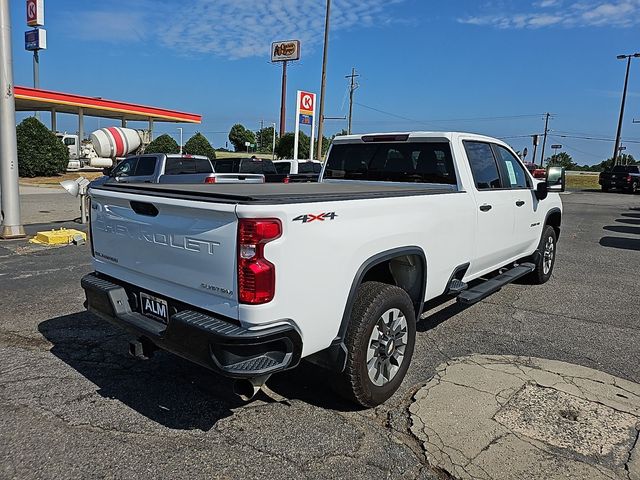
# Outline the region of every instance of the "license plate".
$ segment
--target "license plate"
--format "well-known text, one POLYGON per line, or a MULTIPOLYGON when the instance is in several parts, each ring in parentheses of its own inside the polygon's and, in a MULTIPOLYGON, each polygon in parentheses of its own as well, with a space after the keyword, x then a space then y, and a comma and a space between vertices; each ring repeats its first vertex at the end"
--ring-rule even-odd
POLYGON ((611 178, 614 179, 617 177, 614 175, 612 175, 611 178))
POLYGON ((142 292, 140 293, 141 303, 141 310, 142 314, 167 324, 168 322, 168 305, 167 301, 142 292))

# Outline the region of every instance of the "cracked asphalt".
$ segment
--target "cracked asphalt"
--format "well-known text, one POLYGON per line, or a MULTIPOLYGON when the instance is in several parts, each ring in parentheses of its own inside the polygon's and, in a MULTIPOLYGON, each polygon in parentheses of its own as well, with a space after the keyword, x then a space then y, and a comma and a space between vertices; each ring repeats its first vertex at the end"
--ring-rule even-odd
MULTIPOLYGON (((143 475, 158 478, 368 478, 447 479, 449 474, 429 465, 422 443, 412 434, 409 408, 416 393, 435 375, 438 365, 469 354, 510 355, 558 360, 588 367, 640 384, 640 317, 637 292, 640 261, 640 196, 591 192, 576 192, 563 196, 565 214, 554 276, 545 286, 511 285, 478 304, 464 310, 454 303, 433 304, 418 325, 417 343, 411 368, 400 391, 384 405, 372 410, 357 410, 334 395, 330 389, 331 377, 309 363, 271 378, 268 392, 247 405, 231 394, 231 382, 162 351, 149 361, 140 361, 127 356, 127 335, 83 311, 80 277, 91 270, 88 246, 47 249, 18 242, 0 243, 0 478, 134 478, 143 475)), ((65 194, 34 195, 27 200, 34 223, 47 221, 46 211, 74 212, 65 194)))

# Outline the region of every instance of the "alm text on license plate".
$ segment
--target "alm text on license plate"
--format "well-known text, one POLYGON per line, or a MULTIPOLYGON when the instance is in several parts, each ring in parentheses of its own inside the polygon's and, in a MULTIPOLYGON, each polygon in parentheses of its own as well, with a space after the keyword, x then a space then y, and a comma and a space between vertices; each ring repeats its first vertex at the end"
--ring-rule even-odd
POLYGON ((141 312, 145 315, 160 321, 164 323, 168 323, 168 305, 167 301, 142 292, 140 293, 141 303, 141 312))

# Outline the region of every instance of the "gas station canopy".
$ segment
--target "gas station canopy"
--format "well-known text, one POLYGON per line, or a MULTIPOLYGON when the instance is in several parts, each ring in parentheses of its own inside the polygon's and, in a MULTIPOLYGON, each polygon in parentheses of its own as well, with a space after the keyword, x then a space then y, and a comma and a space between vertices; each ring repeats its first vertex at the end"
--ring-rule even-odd
POLYGON ((169 122, 178 123, 201 123, 201 115, 117 101, 103 99, 99 97, 91 97, 19 86, 14 86, 15 105, 16 111, 48 111, 54 113, 65 113, 117 119, 122 120, 123 124, 127 121, 169 122))

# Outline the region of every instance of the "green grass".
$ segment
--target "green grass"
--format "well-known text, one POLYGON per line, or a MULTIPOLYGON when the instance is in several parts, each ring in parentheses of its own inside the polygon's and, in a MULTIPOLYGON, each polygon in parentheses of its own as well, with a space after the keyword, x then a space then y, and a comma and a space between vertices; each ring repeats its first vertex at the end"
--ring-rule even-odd
POLYGON ((600 189, 600 185, 598 183, 598 174, 572 174, 566 176, 566 188, 572 190, 595 189, 600 189))

